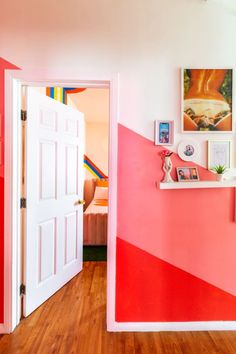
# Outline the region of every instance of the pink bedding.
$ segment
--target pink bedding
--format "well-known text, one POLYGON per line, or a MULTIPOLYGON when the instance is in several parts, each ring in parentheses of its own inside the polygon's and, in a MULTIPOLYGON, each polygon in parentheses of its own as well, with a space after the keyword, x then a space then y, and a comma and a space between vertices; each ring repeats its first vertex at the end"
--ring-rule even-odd
POLYGON ((98 205, 97 201, 93 199, 92 201, 86 209, 84 213, 84 233, 83 231, 84 239, 84 245, 106 245, 107 243, 107 222, 108 206, 104 205, 98 205))

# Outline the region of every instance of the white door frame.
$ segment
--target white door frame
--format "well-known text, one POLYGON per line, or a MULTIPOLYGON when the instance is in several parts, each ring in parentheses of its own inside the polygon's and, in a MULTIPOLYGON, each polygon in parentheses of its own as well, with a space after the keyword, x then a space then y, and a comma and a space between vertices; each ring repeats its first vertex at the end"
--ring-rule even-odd
POLYGON ((110 117, 109 140, 109 199, 108 232, 107 271, 107 329, 112 331, 115 327, 115 288, 116 266, 116 233, 117 215, 116 211, 117 207, 117 161, 118 141, 117 136, 118 132, 119 110, 119 74, 84 74, 72 72, 67 69, 63 69, 57 72, 49 73, 40 71, 12 70, 5 72, 5 181, 4 193, 5 191, 4 220, 5 227, 4 236, 4 323, 2 328, 5 333, 11 333, 20 322, 20 300, 19 291, 21 276, 21 233, 20 210, 21 184, 21 122, 20 118, 21 102, 21 85, 42 86, 67 87, 89 87, 94 88, 109 87, 110 91, 110 117))

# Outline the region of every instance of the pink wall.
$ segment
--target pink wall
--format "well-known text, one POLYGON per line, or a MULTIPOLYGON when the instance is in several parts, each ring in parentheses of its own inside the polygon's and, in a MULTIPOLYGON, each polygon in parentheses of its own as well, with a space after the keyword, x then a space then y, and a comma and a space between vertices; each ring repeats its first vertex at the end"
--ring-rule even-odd
MULTIPOLYGON (((236 224, 234 220, 234 188, 217 189, 181 190, 161 190, 154 184, 162 179, 162 161, 159 154, 162 147, 154 146, 153 141, 147 139, 120 124, 119 128, 118 183, 118 227, 117 258, 116 317, 117 321, 182 321, 229 320, 236 319, 236 293, 235 274, 236 224), (230 310, 226 312, 227 305, 230 310)), ((200 179, 215 179, 212 173, 199 166, 200 179)), ((172 157, 173 166, 182 166, 191 164, 182 161, 175 153, 172 157)), ((175 171, 172 175, 176 178, 175 171)))

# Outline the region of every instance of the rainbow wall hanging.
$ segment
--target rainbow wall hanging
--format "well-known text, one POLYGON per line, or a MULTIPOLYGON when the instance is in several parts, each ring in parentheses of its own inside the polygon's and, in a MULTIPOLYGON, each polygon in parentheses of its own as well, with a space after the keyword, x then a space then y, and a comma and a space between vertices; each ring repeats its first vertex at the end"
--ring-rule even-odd
POLYGON ((84 156, 84 167, 95 177, 99 179, 107 179, 108 177, 85 155, 84 156))
POLYGON ((67 95, 70 94, 78 93, 83 91, 87 89, 85 88, 72 88, 54 87, 47 87, 46 90, 46 95, 64 104, 67 104, 67 95))

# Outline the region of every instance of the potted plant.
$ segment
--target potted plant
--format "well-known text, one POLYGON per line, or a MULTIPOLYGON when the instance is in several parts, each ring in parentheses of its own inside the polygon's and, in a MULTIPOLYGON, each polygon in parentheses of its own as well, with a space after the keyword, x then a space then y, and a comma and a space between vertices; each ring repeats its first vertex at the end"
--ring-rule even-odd
POLYGON ((216 177, 218 181, 222 181, 223 180, 223 176, 227 169, 224 165, 217 165, 212 168, 210 169, 217 173, 216 177))

